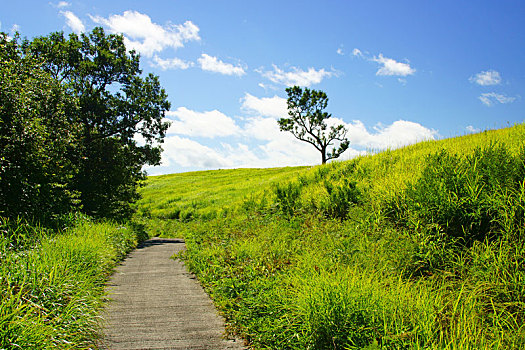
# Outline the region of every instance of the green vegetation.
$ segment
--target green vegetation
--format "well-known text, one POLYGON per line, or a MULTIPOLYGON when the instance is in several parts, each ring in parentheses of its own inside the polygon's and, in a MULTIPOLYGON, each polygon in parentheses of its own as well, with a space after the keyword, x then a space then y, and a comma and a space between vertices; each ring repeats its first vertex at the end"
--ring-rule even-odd
POLYGON ((311 168, 289 169, 274 169, 261 181, 262 170, 220 171, 153 177, 143 191, 144 198, 139 204, 138 214, 155 231, 167 236, 185 236, 188 250, 180 256, 197 276, 228 320, 230 331, 240 334, 255 348, 290 349, 523 349, 525 345, 525 124, 510 128, 438 141, 428 141, 401 149, 311 168))
POLYGON ((61 232, 52 231, 20 221, 12 221, 0 218, 0 296, 0 349, 84 349, 93 348, 99 333, 99 313, 101 309, 104 293, 104 285, 116 262, 135 246, 139 237, 134 229, 106 222, 94 222, 84 217, 71 217, 68 223, 70 227, 61 232))
POLYGON ((161 88, 158 77, 150 75, 143 77, 139 65, 139 56, 133 51, 127 52, 122 35, 106 35, 101 28, 95 28, 91 33, 71 34, 67 38, 60 32, 28 41, 18 37, 10 38, 4 33, 0 33, 0 215, 12 219, 19 217, 50 226, 58 216, 78 210, 98 218, 129 219, 132 213, 130 204, 138 198, 137 191, 139 184, 146 176, 141 167, 160 163, 161 144, 168 125, 163 119, 169 105, 165 91, 161 88), (139 135, 144 139, 144 145, 139 145, 134 138, 139 135))
MULTIPOLYGON (((29 41, 0 34, 0 348, 95 348, 104 282, 116 262, 145 237, 144 226, 151 235, 184 236, 188 250, 180 256, 199 278, 229 322, 231 331, 240 334, 255 348, 302 349, 525 349, 525 125, 435 142, 425 142, 402 149, 311 168, 225 170, 151 177, 137 205, 143 165, 158 163, 167 125, 162 118, 170 105, 156 75, 142 76, 136 52, 126 52, 121 35, 106 35, 100 27, 85 35, 56 33, 29 41), (99 219, 95 221, 75 213, 80 211, 99 219), (126 222, 136 209, 135 224, 126 222), (145 140, 144 146, 136 143, 137 134, 145 140)), ((300 100, 301 91, 296 90, 298 112, 324 131, 326 96, 317 101, 300 100)), ((315 131, 307 141, 317 142, 324 157, 327 146, 339 137, 343 148, 347 147, 342 128, 335 128, 325 137, 315 131)), ((283 129, 296 131, 299 139, 309 133, 283 121, 283 129)), ((326 154, 328 158, 339 155, 341 148, 326 154)))
POLYGON ((152 75, 144 76, 139 68, 139 57, 134 51, 127 52, 122 35, 106 35, 101 28, 95 28, 91 33, 71 34, 66 38, 63 33, 54 33, 28 41, 0 32, 0 349, 72 349, 93 348, 99 331, 99 312, 102 302, 104 284, 116 262, 146 236, 139 225, 130 223, 133 202, 138 198, 137 190, 145 175, 141 167, 158 163, 167 125, 163 118, 170 105, 157 77, 152 75), (134 139, 139 135, 145 140, 140 146, 134 139))
POLYGON ((248 204, 245 199, 252 196, 258 196, 257 189, 270 191, 272 182, 285 180, 298 174, 307 168, 301 167, 291 167, 287 168, 220 170, 197 172, 192 172, 149 177, 147 186, 141 189, 142 198, 137 205, 137 219, 145 225, 150 236, 155 236, 168 232, 181 237, 192 223, 210 220, 220 217, 228 217, 231 211, 243 210, 248 204))

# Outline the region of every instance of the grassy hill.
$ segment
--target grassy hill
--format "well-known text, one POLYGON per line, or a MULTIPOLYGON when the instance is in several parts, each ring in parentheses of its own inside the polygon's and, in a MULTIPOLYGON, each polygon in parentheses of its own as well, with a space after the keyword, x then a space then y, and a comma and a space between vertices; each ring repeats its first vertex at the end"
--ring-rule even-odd
POLYGON ((290 349, 489 349, 520 349, 525 347, 525 145, 525 125, 438 141, 428 141, 400 149, 310 168, 256 169, 227 170, 170 175, 150 178, 138 206, 138 215, 154 234, 185 237, 188 249, 182 257, 201 281, 229 322, 231 331, 242 335, 255 348, 290 349))

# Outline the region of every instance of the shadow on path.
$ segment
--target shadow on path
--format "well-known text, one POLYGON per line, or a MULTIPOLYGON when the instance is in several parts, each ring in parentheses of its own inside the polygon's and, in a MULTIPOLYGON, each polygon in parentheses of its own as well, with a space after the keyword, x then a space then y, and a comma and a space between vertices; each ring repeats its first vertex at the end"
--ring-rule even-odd
POLYGON ((183 239, 178 239, 160 238, 156 237, 140 243, 137 247, 137 249, 142 249, 148 247, 159 245, 168 244, 183 244, 185 243, 183 239))

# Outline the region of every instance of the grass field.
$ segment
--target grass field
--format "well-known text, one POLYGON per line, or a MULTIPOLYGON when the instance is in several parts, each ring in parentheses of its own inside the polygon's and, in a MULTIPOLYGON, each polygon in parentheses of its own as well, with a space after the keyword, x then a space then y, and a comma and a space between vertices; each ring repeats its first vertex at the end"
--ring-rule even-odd
POLYGON ((125 254, 136 246, 138 238, 136 230, 109 222, 94 222, 84 217, 76 217, 69 220, 67 229, 54 231, 20 221, 14 223, 0 217, 0 349, 96 349, 96 341, 100 333, 100 320, 99 313, 102 307, 105 283, 114 266, 125 254))
POLYGON ((230 211, 234 211, 241 206, 246 198, 270 187, 273 182, 284 181, 305 171, 308 167, 290 167, 286 168, 250 169, 220 170, 184 173, 149 177, 147 186, 142 189, 141 193, 143 197, 137 204, 138 213, 137 217, 142 218, 145 225, 147 225, 149 234, 154 236, 170 232, 175 233, 185 228, 183 224, 194 221, 195 219, 206 220, 227 216, 230 211))
POLYGON ((525 166, 525 125, 510 128, 438 141, 425 142, 400 149, 312 168, 256 169, 226 170, 152 177, 143 191, 144 198, 138 205, 138 220, 144 221, 152 233, 167 236, 184 236, 188 249, 181 257, 197 276, 228 320, 230 331, 242 335, 256 349, 525 349, 525 166))

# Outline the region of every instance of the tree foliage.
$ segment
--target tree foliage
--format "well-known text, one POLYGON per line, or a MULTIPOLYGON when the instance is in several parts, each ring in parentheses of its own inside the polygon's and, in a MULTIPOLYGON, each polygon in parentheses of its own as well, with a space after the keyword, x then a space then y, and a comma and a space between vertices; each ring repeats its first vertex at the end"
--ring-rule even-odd
POLYGON ((34 216, 37 204, 57 206, 54 202, 58 200, 64 208, 60 210, 49 208, 49 214, 73 209, 77 198, 83 211, 97 217, 125 218, 131 214, 131 203, 138 198, 137 189, 144 177, 143 166, 160 164, 161 147, 168 125, 163 119, 170 105, 157 76, 143 74, 139 66, 140 55, 132 51, 127 52, 122 35, 106 35, 102 28, 95 28, 91 33, 65 36, 61 31, 20 43, 19 38, 10 39, 3 33, 1 40, 1 75, 0 174, 0 214, 34 216))
POLYGON ((286 88, 288 96, 287 102, 289 118, 282 118, 278 120, 279 126, 281 131, 290 131, 297 139, 311 144, 321 153, 323 165, 327 160, 338 158, 349 146, 349 141, 346 137, 347 131, 343 125, 331 126, 328 128, 326 121, 332 116, 323 110, 327 108, 328 98, 325 92, 316 90, 304 89, 297 86, 286 88), (333 146, 330 151, 329 147, 334 145, 336 140, 338 143, 338 147, 333 146))
POLYGON ((75 192, 70 186, 74 165, 63 155, 70 153, 75 141, 77 126, 69 123, 68 116, 75 99, 66 92, 65 88, 48 73, 41 69, 41 61, 33 55, 24 53, 17 37, 10 39, 6 34, 0 33, 0 214, 10 217, 21 216, 31 218, 37 218, 42 221, 52 219, 52 216, 69 211, 76 203, 75 192))
POLYGON ((120 218, 128 216, 131 212, 130 203, 137 199, 137 187, 145 175, 141 168, 145 165, 156 165, 160 163, 161 148, 159 144, 163 141, 168 125, 163 119, 170 106, 165 91, 161 87, 158 77, 151 74, 143 77, 139 65, 139 55, 132 51, 127 53, 122 35, 105 35, 103 28, 95 28, 90 34, 70 34, 67 39, 62 33, 53 33, 48 36, 37 38, 27 46, 29 51, 44 58, 45 62, 44 70, 66 86, 70 94, 77 97, 78 104, 72 122, 80 127, 77 152, 72 155, 78 170, 73 179, 73 188, 80 193, 83 210, 91 215, 120 218), (135 138, 139 134, 145 142, 140 146, 135 138))

